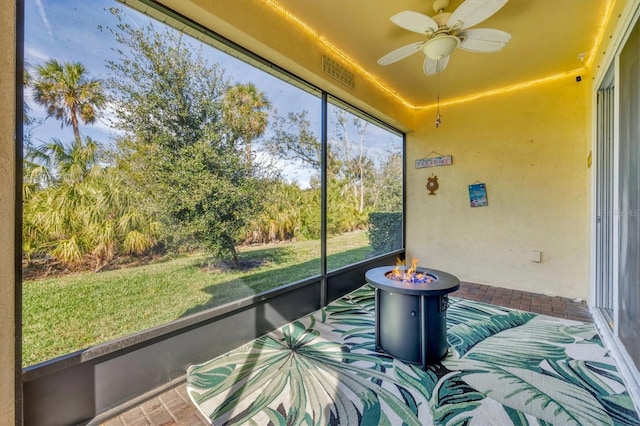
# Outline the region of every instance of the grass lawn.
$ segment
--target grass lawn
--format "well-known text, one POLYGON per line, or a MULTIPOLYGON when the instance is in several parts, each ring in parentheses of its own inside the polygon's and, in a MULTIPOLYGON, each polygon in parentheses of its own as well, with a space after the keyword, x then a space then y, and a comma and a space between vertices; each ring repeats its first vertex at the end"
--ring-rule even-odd
MULTIPOLYGON (((23 282, 23 366, 27 366, 168 322, 200 311, 319 274, 320 270, 319 240, 245 248, 240 250, 240 260, 256 266, 245 271, 221 270, 210 266, 210 260, 203 254, 167 259, 147 265, 97 273, 82 273, 59 278, 23 282)), ((366 232, 355 232, 328 239, 328 270, 336 269, 365 259, 371 253, 366 232)))

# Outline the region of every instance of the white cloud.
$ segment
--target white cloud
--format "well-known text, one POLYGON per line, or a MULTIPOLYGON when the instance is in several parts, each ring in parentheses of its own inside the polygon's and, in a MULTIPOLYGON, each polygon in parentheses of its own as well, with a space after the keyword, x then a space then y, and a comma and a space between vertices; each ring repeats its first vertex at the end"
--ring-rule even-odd
POLYGON ((44 62, 50 59, 50 55, 36 48, 25 44, 24 51, 25 57, 31 66, 36 64, 31 62, 44 62))
POLYGON ((91 126, 101 131, 112 133, 118 135, 122 133, 119 129, 114 128, 112 124, 117 118, 115 109, 115 105, 112 103, 108 103, 102 111, 101 109, 101 117, 91 126))
POLYGON ((48 33, 51 38, 54 38, 53 32, 49 21, 47 17, 46 12, 41 0, 35 0, 36 5, 40 16, 43 22, 43 24, 48 33))

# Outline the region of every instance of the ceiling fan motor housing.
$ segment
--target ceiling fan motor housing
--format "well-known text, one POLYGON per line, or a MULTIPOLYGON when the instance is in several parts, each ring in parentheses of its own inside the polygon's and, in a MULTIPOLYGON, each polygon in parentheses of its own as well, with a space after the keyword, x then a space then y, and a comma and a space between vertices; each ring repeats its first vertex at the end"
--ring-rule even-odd
POLYGON ((436 32, 447 32, 451 29, 447 26, 451 13, 440 13, 432 17, 435 22, 436 22, 438 26, 438 31, 436 32))

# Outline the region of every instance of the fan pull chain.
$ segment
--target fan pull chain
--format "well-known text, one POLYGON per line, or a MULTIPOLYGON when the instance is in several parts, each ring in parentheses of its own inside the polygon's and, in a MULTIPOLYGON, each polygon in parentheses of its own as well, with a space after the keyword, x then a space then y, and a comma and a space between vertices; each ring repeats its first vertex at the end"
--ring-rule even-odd
POLYGON ((440 86, 439 82, 440 66, 440 59, 439 57, 436 61, 436 68, 437 90, 437 94, 436 111, 436 115, 435 128, 439 128, 441 121, 439 102, 439 96, 440 86))

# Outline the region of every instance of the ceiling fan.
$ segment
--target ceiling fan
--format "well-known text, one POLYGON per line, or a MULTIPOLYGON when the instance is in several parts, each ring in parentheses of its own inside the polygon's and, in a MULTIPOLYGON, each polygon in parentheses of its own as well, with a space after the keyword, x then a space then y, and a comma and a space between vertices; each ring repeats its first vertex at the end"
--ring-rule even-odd
POLYGON ((466 0, 452 13, 445 12, 450 0, 434 0, 433 8, 437 15, 430 17, 421 13, 409 10, 398 13, 390 18, 393 23, 404 29, 427 36, 427 40, 409 44, 392 51, 379 59, 378 64, 383 66, 391 64, 420 51, 425 55, 423 70, 427 76, 437 74, 444 70, 448 63, 450 55, 456 48, 473 52, 495 52, 500 50, 510 41, 511 35, 501 30, 485 28, 468 29, 485 20, 497 12, 509 0, 466 0))

